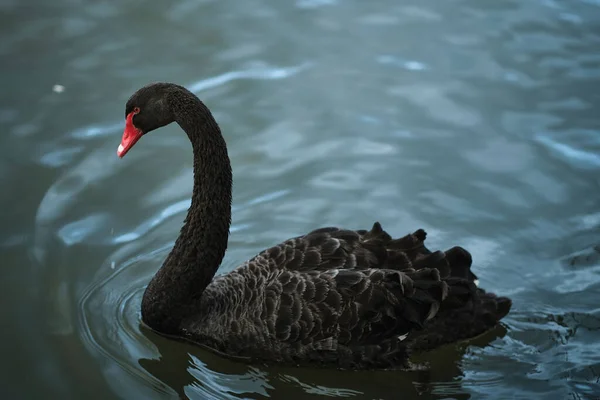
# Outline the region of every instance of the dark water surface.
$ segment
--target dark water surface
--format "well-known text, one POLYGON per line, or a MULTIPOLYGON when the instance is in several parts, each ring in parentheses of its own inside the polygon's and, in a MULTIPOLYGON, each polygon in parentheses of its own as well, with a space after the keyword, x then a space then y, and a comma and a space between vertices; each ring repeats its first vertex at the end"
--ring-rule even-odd
POLYGON ((192 399, 340 397, 362 399, 422 398, 561 399, 600 398, 600 5, 596 0, 484 1, 301 0, 291 1, 29 1, 0 1, 0 77, 0 172, 2 215, 0 238, 2 266, 0 399, 168 399, 184 393, 192 399), (122 161, 115 157, 124 121, 124 102, 136 88, 155 80, 175 81, 193 89, 213 110, 228 142, 235 178, 232 236, 222 271, 226 272, 264 248, 326 224, 366 229, 377 219, 394 236, 425 227, 432 248, 466 247, 472 252, 482 287, 512 297, 515 306, 504 325, 471 343, 449 346, 416 359, 425 366, 418 372, 346 372, 242 365, 156 335, 140 326, 139 303, 145 286, 164 259, 182 224, 191 194, 192 154, 186 136, 174 125, 145 137, 122 161))

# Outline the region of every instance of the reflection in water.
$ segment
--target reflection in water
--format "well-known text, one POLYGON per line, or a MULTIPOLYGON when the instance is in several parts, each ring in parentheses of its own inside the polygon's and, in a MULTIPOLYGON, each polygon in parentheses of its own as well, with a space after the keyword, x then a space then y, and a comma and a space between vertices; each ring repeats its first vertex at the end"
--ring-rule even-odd
POLYGON ((142 326, 141 331, 158 349, 160 357, 152 359, 143 358, 139 360, 139 365, 151 375, 172 389, 182 398, 200 399, 215 398, 235 398, 267 396, 267 389, 273 389, 268 383, 267 374, 254 367, 234 362, 229 362, 207 351, 203 351, 194 346, 183 343, 175 343, 156 334, 142 326), (194 354, 198 354, 197 358, 194 354))
POLYGON ((600 314, 597 303, 600 293, 598 175, 600 151, 597 84, 600 74, 598 5, 592 1, 499 2, 452 0, 438 3, 329 1, 270 2, 253 0, 235 5, 211 1, 147 2, 87 2, 82 8, 64 0, 30 8, 11 0, 0 5, 2 99, 0 103, 0 179, 4 214, 0 238, 3 264, 3 357, 2 398, 170 398, 185 395, 190 398, 333 397, 364 398, 594 398, 600 391, 600 314), (161 264, 178 233, 190 198, 192 165, 187 139, 175 126, 144 138, 127 160, 117 160, 115 153, 121 135, 124 103, 134 89, 155 80, 175 81, 194 89, 215 113, 227 140, 234 171, 234 205, 230 244, 221 271, 227 271, 280 240, 327 224, 363 228, 378 220, 396 236, 421 227, 427 230, 433 248, 459 243, 473 252, 475 270, 485 288, 512 296, 515 306, 502 327, 471 343, 452 346, 415 358, 415 371, 352 372, 254 366, 229 361, 193 346, 163 338, 140 327, 139 304, 145 285, 161 264))
MULTIPOLYGON (((319 370, 304 368, 280 367, 257 367, 227 360, 195 346, 167 339, 141 326, 141 331, 156 347, 160 356, 151 359, 141 358, 138 363, 151 375, 175 391, 180 398, 200 399, 215 398, 252 398, 276 396, 283 398, 301 398, 303 393, 333 397, 354 397, 368 394, 372 398, 387 398, 392 393, 406 395, 417 395, 423 398, 434 398, 439 395, 459 399, 466 399, 471 397, 461 389, 461 378, 464 374, 459 363, 468 348, 467 344, 443 347, 432 354, 422 354, 414 359, 415 365, 413 371, 351 371, 319 370)), ((471 346, 486 346, 497 338, 505 336, 506 328, 500 327, 479 337, 470 342, 471 346)))

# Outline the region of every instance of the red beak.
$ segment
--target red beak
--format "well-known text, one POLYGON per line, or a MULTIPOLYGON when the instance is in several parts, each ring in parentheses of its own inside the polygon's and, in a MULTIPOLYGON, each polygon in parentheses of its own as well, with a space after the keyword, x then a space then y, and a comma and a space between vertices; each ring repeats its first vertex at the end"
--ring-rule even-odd
POLYGON ((136 113, 132 112, 127 115, 126 119, 126 123, 121 143, 118 148, 117 155, 121 158, 127 153, 142 136, 143 132, 139 129, 134 126, 132 121, 133 115, 136 113))

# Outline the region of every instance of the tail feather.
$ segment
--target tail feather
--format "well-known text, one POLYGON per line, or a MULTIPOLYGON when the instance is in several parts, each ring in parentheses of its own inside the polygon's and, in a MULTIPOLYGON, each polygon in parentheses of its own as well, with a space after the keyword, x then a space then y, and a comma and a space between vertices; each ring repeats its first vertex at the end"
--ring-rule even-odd
POLYGON ((510 312, 512 301, 505 297, 500 297, 477 288, 477 276, 471 271, 472 261, 471 254, 464 248, 457 246, 444 251, 431 251, 425 246, 426 232, 421 229, 398 239, 389 239, 378 223, 366 234, 373 240, 378 239, 386 247, 386 256, 383 268, 402 271, 413 280, 413 295, 408 299, 402 317, 421 330, 417 333, 408 335, 414 349, 430 349, 443 344, 471 338, 492 328, 510 312))
POLYGON ((477 288, 474 283, 468 280, 459 278, 450 277, 445 280, 449 287, 449 294, 444 304, 444 309, 449 309, 468 306, 467 305, 477 297, 477 288))
POLYGON ((455 278, 446 279, 449 288, 447 298, 442 304, 435 317, 426 324, 423 329, 413 335, 410 345, 412 352, 426 351, 443 345, 473 338, 495 327, 510 311, 512 304, 511 300, 505 297, 500 297, 476 288, 473 283, 466 280, 455 278))
POLYGON ((451 271, 451 267, 447 260, 444 252, 440 251, 436 251, 426 255, 420 255, 413 263, 413 268, 417 269, 426 268, 434 268, 438 270, 441 277, 446 277, 450 275, 451 271))
POLYGON ((471 255, 468 251, 461 247, 457 246, 450 249, 445 252, 446 258, 450 266, 450 276, 465 279, 473 282, 473 281, 477 280, 477 276, 471 271, 472 259, 471 255))
POLYGON ((446 283, 440 279, 439 270, 431 268, 432 269, 422 269, 417 271, 407 272, 406 274, 413 282, 413 295, 409 297, 407 307, 405 307, 403 317, 412 322, 418 327, 422 328, 426 322, 434 317, 440 308, 440 306, 448 294, 448 287, 446 283))
POLYGON ((481 299, 482 307, 485 315, 487 319, 491 321, 495 324, 509 313, 512 306, 512 302, 509 298, 505 297, 498 296, 493 293, 486 292, 481 289, 477 289, 478 294, 481 299))
POLYGON ((419 229, 413 233, 397 239, 391 240, 388 244, 389 249, 401 250, 407 254, 409 258, 414 259, 417 255, 422 254, 428 254, 431 252, 424 246, 424 242, 426 237, 426 233, 423 229, 419 229))

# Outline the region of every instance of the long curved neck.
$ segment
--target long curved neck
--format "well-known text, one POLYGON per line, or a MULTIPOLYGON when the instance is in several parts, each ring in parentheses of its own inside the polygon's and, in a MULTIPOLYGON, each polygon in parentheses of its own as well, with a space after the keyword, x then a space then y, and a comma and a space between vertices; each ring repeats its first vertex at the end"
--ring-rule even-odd
POLYGON ((188 316, 197 309, 202 293, 211 281, 219 267, 226 251, 231 220, 232 180, 232 172, 225 141, 216 122, 207 107, 192 94, 183 89, 172 94, 170 101, 175 120, 187 134, 192 144, 194 156, 194 182, 192 200, 185 222, 173 248, 161 268, 154 277, 146 290, 142 303, 142 319, 151 327, 165 333, 175 333, 182 319, 188 316))

